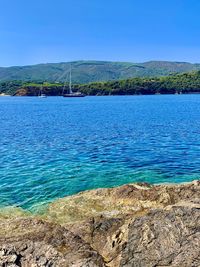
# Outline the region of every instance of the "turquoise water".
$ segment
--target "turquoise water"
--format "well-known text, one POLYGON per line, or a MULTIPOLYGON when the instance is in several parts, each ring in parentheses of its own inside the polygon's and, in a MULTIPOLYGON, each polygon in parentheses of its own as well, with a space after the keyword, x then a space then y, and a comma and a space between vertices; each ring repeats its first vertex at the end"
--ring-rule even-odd
POLYGON ((0 97, 0 104, 0 203, 1 207, 14 205, 33 210, 42 204, 57 198, 76 193, 83 190, 100 187, 109 187, 137 181, 154 183, 179 182, 188 181, 200 178, 200 95, 157 95, 151 96, 89 97, 78 99, 68 99, 60 97, 51 97, 44 99, 33 97, 0 97))

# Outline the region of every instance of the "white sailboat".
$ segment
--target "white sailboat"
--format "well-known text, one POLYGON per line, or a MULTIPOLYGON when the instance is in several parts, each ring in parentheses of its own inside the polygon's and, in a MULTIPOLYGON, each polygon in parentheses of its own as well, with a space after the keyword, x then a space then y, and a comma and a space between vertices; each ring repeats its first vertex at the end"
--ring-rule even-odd
POLYGON ((85 94, 84 94, 80 92, 73 92, 72 89, 72 77, 71 64, 70 66, 69 81, 69 93, 65 93, 66 85, 67 84, 64 84, 63 91, 62 95, 64 96, 62 97, 85 97, 85 94))
POLYGON ((43 93, 42 92, 43 87, 41 85, 38 96, 40 98, 46 98, 47 96, 43 93))

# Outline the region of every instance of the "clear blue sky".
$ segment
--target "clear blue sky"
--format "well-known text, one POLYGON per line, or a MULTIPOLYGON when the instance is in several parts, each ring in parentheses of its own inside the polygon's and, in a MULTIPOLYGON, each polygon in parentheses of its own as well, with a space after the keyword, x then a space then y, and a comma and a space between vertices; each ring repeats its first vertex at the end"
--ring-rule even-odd
POLYGON ((56 62, 88 59, 139 62, 151 60, 168 60, 179 61, 200 62, 200 0, 0 0, 0 66, 22 65, 39 63, 44 62, 56 62))

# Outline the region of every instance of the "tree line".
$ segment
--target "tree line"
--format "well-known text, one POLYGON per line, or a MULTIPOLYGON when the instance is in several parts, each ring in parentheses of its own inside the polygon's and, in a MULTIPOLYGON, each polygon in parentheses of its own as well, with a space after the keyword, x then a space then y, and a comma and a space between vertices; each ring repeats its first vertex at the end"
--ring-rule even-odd
MULTIPOLYGON (((193 72, 178 74, 172 74, 166 77, 148 78, 133 78, 124 80, 120 80, 105 82, 96 82, 85 84, 73 84, 73 91, 79 91, 88 95, 133 95, 164 94, 196 93, 200 93, 200 71, 195 71, 197 72, 193 72)), ((4 82, 0 82, 0 93, 15 95, 20 95, 37 96, 41 88, 44 93, 51 96, 58 96, 63 94, 63 88, 66 93, 69 88, 69 84, 57 83, 53 83, 37 81, 30 82, 16 81, 8 81, 4 82)))

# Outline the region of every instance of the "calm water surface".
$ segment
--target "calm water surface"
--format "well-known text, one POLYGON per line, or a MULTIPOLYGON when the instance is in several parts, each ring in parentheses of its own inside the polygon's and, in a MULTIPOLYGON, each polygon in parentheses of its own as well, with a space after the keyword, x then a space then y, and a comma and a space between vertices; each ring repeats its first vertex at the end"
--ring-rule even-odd
POLYGON ((83 190, 100 187, 109 187, 137 181, 155 183, 178 182, 188 181, 200 178, 200 95, 160 95, 154 96, 94 97, 89 97, 77 99, 70 99, 59 97, 51 97, 44 99, 33 97, 0 97, 0 207, 15 205, 34 210, 39 206, 56 198, 76 193, 83 190))

